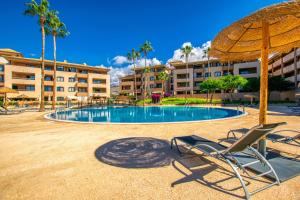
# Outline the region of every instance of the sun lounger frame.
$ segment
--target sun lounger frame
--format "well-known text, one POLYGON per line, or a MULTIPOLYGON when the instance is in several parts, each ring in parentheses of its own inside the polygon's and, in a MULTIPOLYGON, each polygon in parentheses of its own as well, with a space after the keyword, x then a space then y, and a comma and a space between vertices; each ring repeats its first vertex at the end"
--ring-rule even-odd
POLYGON ((231 146, 227 148, 220 144, 194 135, 192 136, 174 137, 171 141, 171 148, 172 150, 174 145, 181 156, 183 152, 181 152, 178 145, 178 141, 182 142, 188 146, 186 153, 195 149, 200 150, 204 155, 213 157, 226 163, 231 167, 235 175, 239 180, 244 191, 246 199, 250 199, 251 196, 257 193, 273 186, 274 185, 279 185, 280 181, 275 171, 271 165, 264 156, 263 156, 255 149, 251 146, 255 143, 253 141, 247 145, 242 151, 238 151, 241 147, 239 143, 245 142, 247 135, 255 131, 260 131, 265 133, 256 139, 255 142, 278 126, 285 123, 276 123, 274 124, 270 124, 269 128, 265 128, 266 126, 261 125, 254 127, 248 131, 249 132, 237 141, 231 146), (269 184, 266 185, 251 192, 248 189, 244 180, 241 175, 239 170, 247 174, 249 178, 254 179, 264 176, 268 174, 273 173, 275 180, 269 184), (201 144, 191 145, 183 140, 184 137, 193 137, 208 141, 217 145, 223 146, 224 148, 223 150, 219 150, 209 145, 205 144, 201 144), (260 163, 268 167, 268 171, 252 176, 248 173, 246 167, 253 165, 259 163, 260 163), (247 163, 240 163, 238 159, 236 159, 235 154, 238 153, 245 153, 251 156, 257 160, 247 163), (210 151, 203 150, 208 148, 210 151))

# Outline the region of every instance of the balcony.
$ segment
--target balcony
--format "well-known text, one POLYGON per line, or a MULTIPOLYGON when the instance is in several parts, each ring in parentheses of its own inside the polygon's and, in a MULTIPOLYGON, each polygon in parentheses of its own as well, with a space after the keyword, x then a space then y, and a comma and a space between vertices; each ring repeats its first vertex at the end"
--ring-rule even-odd
POLYGON ((44 71, 45 73, 45 75, 52 75, 53 76, 54 75, 54 71, 50 71, 46 70, 44 71))
POLYGON ((53 86, 53 81, 44 81, 44 85, 47 86, 53 86))
POLYGON ((77 82, 76 85, 78 87, 88 87, 88 83, 82 82, 77 82))
POLYGON ((76 96, 83 97, 87 97, 88 96, 88 92, 78 92, 77 91, 76 96))
POLYGON ((88 74, 86 73, 76 73, 76 77, 79 78, 88 78, 88 74))

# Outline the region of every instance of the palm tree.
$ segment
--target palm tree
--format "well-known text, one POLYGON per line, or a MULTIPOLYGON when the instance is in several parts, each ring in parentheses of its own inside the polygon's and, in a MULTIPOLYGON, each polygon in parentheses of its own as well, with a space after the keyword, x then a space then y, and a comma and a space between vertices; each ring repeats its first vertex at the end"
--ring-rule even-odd
POLYGON ((26 3, 26 9, 24 12, 25 15, 30 16, 38 16, 39 18, 39 24, 41 28, 42 36, 42 57, 41 76, 41 99, 39 112, 40 110, 41 112, 45 110, 44 101, 44 69, 45 65, 44 61, 45 53, 45 29, 44 29, 47 16, 47 15, 49 11, 49 2, 46 0, 41 0, 41 4, 37 4, 35 0, 33 0, 29 3, 26 3))
POLYGON ((140 57, 140 52, 139 52, 134 49, 132 49, 132 51, 127 54, 127 59, 133 63, 134 77, 134 90, 135 100, 137 100, 136 81, 136 62, 140 57))
MULTIPOLYGON (((146 74, 150 72, 150 71, 150 69, 147 69, 147 57, 148 53, 154 50, 151 43, 152 42, 146 41, 145 42, 140 48, 140 53, 141 51, 144 55, 145 65, 145 69, 144 73, 146 74), (145 71, 149 71, 149 72, 147 72, 145 71)), ((145 88, 147 94, 149 90, 147 83, 147 77, 143 77, 145 78, 145 88)), ((145 99, 145 92, 143 92, 143 99, 145 99)))
POLYGON ((203 55, 204 53, 203 58, 207 58, 208 64, 208 77, 210 77, 210 58, 209 53, 211 49, 210 47, 205 48, 207 49, 203 49, 203 55))
MULTIPOLYGON (((189 74, 188 67, 189 58, 192 53, 193 48, 192 45, 186 45, 184 46, 180 49, 182 54, 181 57, 181 58, 183 57, 185 58, 186 68, 186 82, 185 86, 188 87, 189 78, 189 74)), ((185 98, 187 98, 187 88, 185 91, 185 98)))
POLYGON ((162 98, 164 95, 164 88, 165 80, 166 82, 169 78, 169 76, 167 70, 165 71, 160 72, 158 76, 158 80, 162 81, 162 98))
POLYGON ((53 39, 53 56, 54 62, 53 89, 52 109, 55 109, 56 103, 56 39, 57 37, 62 38, 68 37, 69 33, 66 28, 65 24, 61 22, 58 16, 58 12, 53 10, 49 12, 48 12, 46 21, 45 26, 45 31, 46 35, 52 35, 53 39))

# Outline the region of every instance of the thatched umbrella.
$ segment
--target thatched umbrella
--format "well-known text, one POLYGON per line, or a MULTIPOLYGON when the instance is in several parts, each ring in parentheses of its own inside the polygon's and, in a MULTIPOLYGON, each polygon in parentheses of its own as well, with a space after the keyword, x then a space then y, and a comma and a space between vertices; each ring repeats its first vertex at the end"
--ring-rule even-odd
MULTIPOLYGON (((260 10, 234 23, 219 33, 212 43, 212 48, 210 52, 211 56, 224 60, 229 60, 233 61, 240 60, 248 60, 261 58, 260 101, 260 105, 259 124, 265 124, 266 122, 268 87, 268 57, 269 53, 283 53, 288 52, 292 49, 300 46, 300 1, 298 0, 273 5, 260 10)), ((259 151, 264 154, 266 146, 265 140, 259 141, 259 151)))
POLYGON ((244 95, 244 98, 249 98, 250 100, 250 104, 252 105, 254 99, 257 98, 255 95, 247 94, 249 95, 244 95))
POLYGON ((4 100, 3 104, 5 109, 7 109, 7 93, 18 93, 18 91, 12 89, 7 87, 1 87, 0 90, 0 94, 4 94, 4 100))

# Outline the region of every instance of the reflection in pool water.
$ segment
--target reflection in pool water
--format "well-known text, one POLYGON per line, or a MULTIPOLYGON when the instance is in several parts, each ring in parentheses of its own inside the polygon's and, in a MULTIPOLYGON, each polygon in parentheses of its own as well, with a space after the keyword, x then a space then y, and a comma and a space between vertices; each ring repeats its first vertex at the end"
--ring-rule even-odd
POLYGON ((122 123, 149 123, 172 122, 197 121, 217 119, 221 119, 231 117, 238 116, 244 113, 236 110, 220 108, 200 107, 169 106, 138 107, 128 106, 130 107, 111 106, 105 106, 103 107, 98 107, 68 110, 60 111, 50 114, 49 118, 60 120, 74 121, 81 122, 99 122, 122 123))

